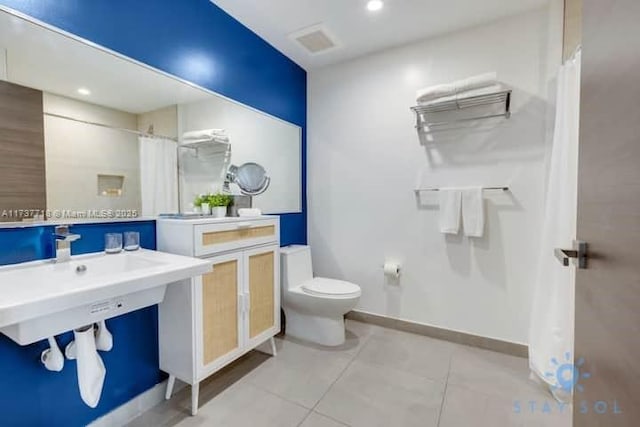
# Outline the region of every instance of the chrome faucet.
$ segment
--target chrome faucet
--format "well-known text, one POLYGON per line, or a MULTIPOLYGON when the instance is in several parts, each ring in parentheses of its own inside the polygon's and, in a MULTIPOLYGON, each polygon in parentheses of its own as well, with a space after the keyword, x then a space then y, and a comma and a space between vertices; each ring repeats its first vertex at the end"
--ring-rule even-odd
POLYGON ((55 227, 54 236, 56 245, 55 246, 55 256, 56 262, 65 262, 70 260, 71 254, 71 243, 81 238, 81 235, 75 234, 70 233, 68 225, 61 225, 55 227))

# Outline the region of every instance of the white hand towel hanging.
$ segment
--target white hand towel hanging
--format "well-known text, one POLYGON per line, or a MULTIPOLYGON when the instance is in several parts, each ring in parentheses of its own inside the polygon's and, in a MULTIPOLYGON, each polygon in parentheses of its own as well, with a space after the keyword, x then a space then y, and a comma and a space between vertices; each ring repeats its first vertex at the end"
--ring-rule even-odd
POLYGON ((439 198, 440 218, 440 232, 447 234, 458 234, 460 226, 461 198, 461 191, 456 189, 441 189, 438 193, 439 198))
POLYGON ((462 215, 464 231, 465 235, 469 237, 482 237, 484 230, 484 208, 483 191, 481 187, 462 190, 462 215))
POLYGON ((97 330, 95 334, 96 344, 96 349, 100 351, 108 352, 113 349, 113 337, 106 325, 106 321, 97 322, 97 330))
POLYGON ((97 407, 100 400, 106 374, 106 369, 102 360, 97 352, 93 325, 74 330, 76 348, 78 385, 82 399, 89 407, 93 408, 97 407))

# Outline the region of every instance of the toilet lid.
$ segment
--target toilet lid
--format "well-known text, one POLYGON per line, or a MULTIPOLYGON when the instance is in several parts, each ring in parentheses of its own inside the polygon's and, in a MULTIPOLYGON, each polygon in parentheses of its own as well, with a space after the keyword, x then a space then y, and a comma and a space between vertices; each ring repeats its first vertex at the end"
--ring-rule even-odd
POLYGON ((306 292, 313 295, 326 296, 341 296, 345 297, 350 296, 360 296, 361 290, 359 286, 349 282, 323 278, 315 278, 302 284, 301 288, 306 292))

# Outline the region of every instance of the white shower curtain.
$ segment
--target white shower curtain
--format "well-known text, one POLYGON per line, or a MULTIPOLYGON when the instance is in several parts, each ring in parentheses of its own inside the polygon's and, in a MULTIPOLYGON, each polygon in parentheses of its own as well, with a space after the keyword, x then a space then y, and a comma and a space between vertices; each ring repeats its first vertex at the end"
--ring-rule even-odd
POLYGON ((529 361, 531 370, 541 379, 551 386, 558 386, 555 374, 558 367, 556 363, 573 363, 574 313, 575 272, 573 267, 563 267, 554 256, 554 248, 570 248, 576 235, 577 197, 577 169, 580 95, 580 65, 581 57, 579 51, 574 59, 562 66, 558 78, 558 94, 553 146, 551 155, 544 221, 541 236, 540 257, 532 307, 529 340, 529 361))
POLYGON ((167 139, 158 138, 140 137, 139 142, 142 209, 142 216, 156 216, 162 213, 178 213, 177 154, 177 143, 167 139))

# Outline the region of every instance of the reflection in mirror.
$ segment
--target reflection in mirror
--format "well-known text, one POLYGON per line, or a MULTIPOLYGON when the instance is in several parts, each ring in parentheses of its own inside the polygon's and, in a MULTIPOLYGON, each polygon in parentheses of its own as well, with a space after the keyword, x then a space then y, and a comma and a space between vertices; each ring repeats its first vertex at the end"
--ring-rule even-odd
POLYGON ((122 209, 141 210, 141 198, 138 145, 137 136, 131 133, 123 132, 112 127, 134 129, 138 126, 135 114, 99 106, 55 95, 44 93, 44 114, 46 169, 46 205, 49 210, 64 210, 81 211, 87 209, 122 209), (82 121, 94 122, 112 126, 106 127, 87 124, 82 121))
MULTIPOLYGON (((246 163, 256 163, 265 169, 270 178, 268 191, 254 197, 253 206, 260 209, 265 213, 280 213, 299 212, 301 208, 301 131, 299 127, 280 120, 220 97, 211 97, 205 100, 179 105, 179 121, 185 133, 214 128, 223 130, 231 149, 230 159, 225 162, 221 160, 215 163, 211 160, 209 174, 215 181, 200 175, 201 180, 195 179, 186 170, 181 178, 181 205, 188 210, 196 196, 203 193, 219 191, 224 185, 226 170, 230 164, 239 165, 246 163)), ((230 185, 233 194, 241 194, 241 191, 235 183, 230 185)))
MULTIPOLYGON (((254 162, 263 166, 273 181, 268 190, 255 198, 253 205, 268 213, 300 212, 301 190, 301 133, 300 128, 174 78, 128 59, 0 10, 0 109, 0 205, 1 221, 19 221, 46 213, 52 220, 62 217, 147 216, 189 210, 198 194, 222 190, 229 165, 254 162), (221 128, 226 140, 200 147, 178 148, 180 144, 191 142, 183 139, 184 132, 221 128)), ((231 185, 230 189, 239 194, 239 189, 231 185)))
POLYGON ((261 165, 251 162, 238 166, 234 165, 230 166, 227 173, 227 182, 237 184, 243 194, 251 196, 256 196, 265 192, 269 187, 271 180, 266 171, 261 165))

